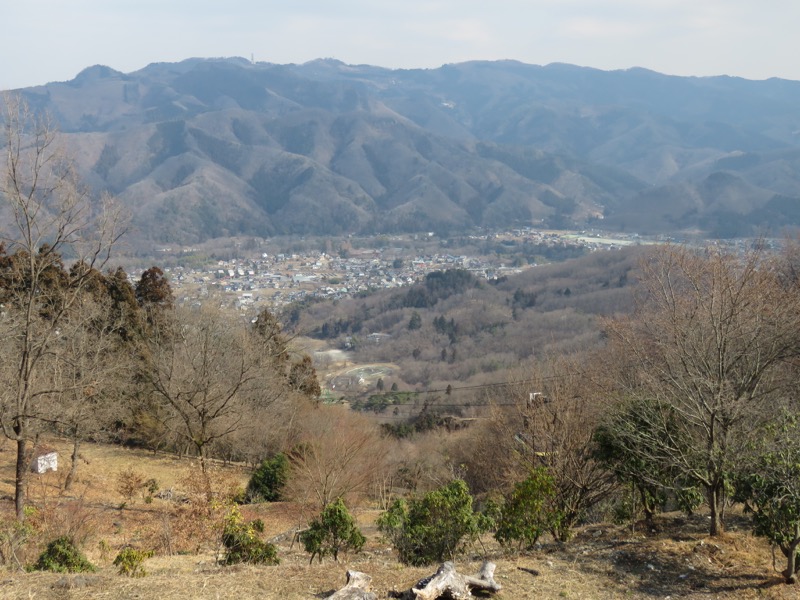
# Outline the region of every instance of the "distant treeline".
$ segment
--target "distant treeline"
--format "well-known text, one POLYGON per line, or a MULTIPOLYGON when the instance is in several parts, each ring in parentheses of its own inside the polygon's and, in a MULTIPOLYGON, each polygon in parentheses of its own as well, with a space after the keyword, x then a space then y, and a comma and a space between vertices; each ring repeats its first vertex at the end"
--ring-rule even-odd
POLYGON ((456 294, 460 294, 471 288, 475 288, 480 286, 479 280, 467 270, 461 269, 451 269, 444 271, 438 271, 427 274, 423 284, 412 286, 405 294, 392 296, 386 304, 386 310, 392 310, 402 308, 431 308, 438 302, 456 294))
MULTIPOLYGON (((481 282, 468 271, 463 269, 451 269, 444 271, 438 271, 427 274, 424 282, 412 286, 406 291, 392 295, 385 303, 383 310, 388 311, 409 308, 425 309, 433 307, 440 301, 455 295, 460 294, 471 288, 480 288, 481 282)), ((312 336, 321 339, 331 339, 343 335, 352 335, 361 332, 365 320, 370 318, 370 312, 368 308, 349 317, 326 321, 311 332, 312 336)), ((437 328, 443 333, 454 333, 455 325, 450 326, 443 323, 437 328)))

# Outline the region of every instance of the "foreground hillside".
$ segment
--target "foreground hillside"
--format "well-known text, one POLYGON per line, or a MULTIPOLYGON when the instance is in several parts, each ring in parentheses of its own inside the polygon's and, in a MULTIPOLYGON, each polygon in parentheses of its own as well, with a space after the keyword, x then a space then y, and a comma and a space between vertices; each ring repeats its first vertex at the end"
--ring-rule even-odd
POLYGON ((89 67, 71 81, 44 85, 20 91, 34 109, 50 111, 67 134, 70 151, 93 190, 113 192, 132 210, 138 239, 189 244, 227 235, 328 234, 421 231, 453 232, 473 227, 542 226, 561 227, 601 222, 607 228, 645 233, 697 229, 719 237, 742 236, 800 223, 797 207, 800 194, 797 103, 800 98, 800 83, 780 80, 748 81, 726 77, 692 78, 671 77, 640 69, 606 72, 567 65, 535 66, 508 61, 463 63, 430 70, 394 70, 322 60, 300 65, 253 64, 243 59, 192 59, 178 63, 156 63, 128 75, 102 66, 89 67))
MULTIPOLYGON (((331 560, 309 566, 307 556, 292 539, 292 533, 308 521, 308 514, 295 505, 280 503, 244 507, 249 517, 261 516, 265 523, 265 536, 277 542, 281 564, 273 567, 240 566, 222 567, 215 564, 215 547, 203 546, 198 552, 170 554, 160 550, 144 564, 148 575, 138 580, 118 575, 111 561, 122 546, 154 547, 170 533, 165 525, 175 502, 156 497, 150 504, 138 499, 123 506, 114 484, 120 472, 133 467, 158 480, 163 489, 172 489, 175 497, 188 491, 182 478, 194 468, 190 461, 108 446, 89 445, 85 448, 79 483, 72 494, 61 493, 62 473, 44 475, 31 481, 28 494, 40 516, 38 522, 43 531, 70 529, 79 537, 90 560, 100 568, 96 573, 73 575, 12 570, 0 578, 0 594, 4 598, 67 598, 71 599, 176 598, 221 599, 273 598, 300 599, 323 598, 343 585, 347 568, 373 575, 373 589, 380 599, 390 592, 403 590, 433 569, 403 567, 373 527, 378 510, 366 508, 355 512, 368 541, 365 550, 336 564, 331 560)), ((772 569, 766 544, 747 533, 744 520, 732 520, 731 531, 721 538, 708 539, 706 519, 701 515, 689 519, 673 513, 659 518, 652 529, 602 523, 583 526, 572 541, 562 545, 545 538, 540 548, 531 553, 504 555, 489 537, 456 560, 461 571, 474 572, 486 558, 497 564, 496 579, 505 587, 497 599, 569 598, 582 599, 653 598, 793 598, 796 590, 780 583, 781 579, 772 569)), ((2 493, 3 553, 8 550, 9 519, 14 509, 8 497, 13 470, 12 454, 7 443, 0 454, 0 489, 2 493)), ((246 475, 237 467, 224 468, 225 476, 242 484, 246 475)), ((52 445, 66 456, 68 445, 55 440, 52 445)))

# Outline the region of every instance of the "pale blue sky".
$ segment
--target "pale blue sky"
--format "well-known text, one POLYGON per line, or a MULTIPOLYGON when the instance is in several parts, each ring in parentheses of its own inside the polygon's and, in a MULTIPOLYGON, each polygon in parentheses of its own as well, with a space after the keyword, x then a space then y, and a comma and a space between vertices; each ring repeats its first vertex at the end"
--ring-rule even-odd
POLYGON ((153 62, 172 62, 191 57, 242 56, 275 63, 301 62, 328 56, 349 63, 365 63, 388 67, 437 67, 445 63, 477 59, 513 59, 536 64, 564 62, 610 70, 638 66, 676 75, 728 74, 754 79, 777 77, 800 80, 799 0, 283 0, 0 0, 3 30, 0 40, 0 90, 71 79, 85 67, 101 63, 127 73, 153 62))

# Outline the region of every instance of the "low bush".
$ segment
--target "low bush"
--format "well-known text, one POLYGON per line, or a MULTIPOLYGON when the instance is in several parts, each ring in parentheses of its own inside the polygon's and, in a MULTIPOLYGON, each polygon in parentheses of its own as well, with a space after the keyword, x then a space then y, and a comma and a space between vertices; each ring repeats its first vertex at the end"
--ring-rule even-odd
POLYGON ((349 512, 341 498, 340 498, 325 507, 318 519, 314 519, 309 525, 308 529, 301 533, 300 540, 311 555, 310 564, 317 555, 320 563, 324 555, 332 555, 337 563, 339 551, 353 551, 358 552, 363 546, 366 540, 357 526, 353 517, 349 512))
POLYGON ((92 572, 97 569, 88 560, 84 554, 80 551, 71 538, 67 536, 62 536, 49 543, 44 551, 42 552, 33 568, 35 570, 43 570, 63 573, 92 572))
POLYGON ((144 474, 131 468, 128 468, 117 474, 116 482, 117 492, 126 499, 125 504, 132 504, 134 496, 143 489, 147 482, 146 478, 144 474))
POLYGON ((217 547, 228 516, 230 507, 236 497, 241 494, 241 488, 233 471, 208 467, 204 474, 199 468, 189 468, 178 482, 176 493, 169 511, 161 520, 160 531, 153 530, 153 535, 142 540, 145 546, 156 550, 158 554, 197 553, 205 546, 217 547))
POLYGON ((222 536, 222 542, 225 548, 223 563, 227 565, 241 563, 277 565, 279 561, 276 548, 273 544, 263 541, 258 534, 263 532, 264 528, 263 522, 259 520, 251 522, 246 522, 237 508, 233 507, 225 520, 222 536))
POLYGON ((521 548, 531 549, 542 534, 557 528, 560 518, 558 511, 553 508, 553 499, 555 495, 555 487, 553 479, 543 467, 533 469, 525 480, 516 484, 513 490, 506 497, 500 512, 495 538, 503 545, 515 543, 521 548))
POLYGON ((136 578, 146 576, 146 572, 142 565, 145 560, 154 554, 152 550, 147 551, 137 550, 131 547, 126 547, 115 557, 113 564, 119 568, 118 574, 136 578))
POLYGON ((473 500, 464 481, 456 480, 419 498, 414 498, 407 502, 402 499, 397 500, 378 520, 378 528, 397 549, 400 561, 411 566, 422 566, 452 559, 468 543, 475 540, 480 533, 486 530, 488 523, 480 514, 473 511, 473 500))
POLYGON ((287 458, 282 452, 272 458, 263 461, 253 473, 248 483, 244 499, 248 502, 272 502, 280 500, 282 491, 288 479, 290 466, 287 458))

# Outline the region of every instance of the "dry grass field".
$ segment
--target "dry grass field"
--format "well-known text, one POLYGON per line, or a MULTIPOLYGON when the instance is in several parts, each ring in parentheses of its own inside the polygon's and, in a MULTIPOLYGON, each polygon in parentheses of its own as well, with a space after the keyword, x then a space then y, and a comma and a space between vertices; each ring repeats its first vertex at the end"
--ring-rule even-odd
MULTIPOLYGON (((284 502, 243 508, 246 518, 262 517, 266 526, 264 535, 279 546, 280 566, 219 566, 215 560, 219 549, 210 543, 199 543, 199 550, 186 551, 197 539, 198 523, 180 512, 178 498, 191 498, 193 465, 189 460, 108 446, 86 445, 78 482, 68 495, 61 490, 69 455, 67 443, 51 443, 60 451, 61 471, 31 478, 29 497, 36 510, 31 519, 38 531, 27 547, 18 550, 19 563, 33 563, 44 542, 67 530, 74 534, 98 570, 94 573, 66 575, 8 569, 0 573, 0 599, 174 599, 323 598, 343 585, 347 568, 370 573, 377 598, 386 598, 391 590, 403 590, 435 569, 403 567, 373 527, 378 510, 361 509, 355 513, 368 540, 364 552, 347 556, 338 564, 330 560, 309 565, 307 555, 292 540, 294 530, 304 525, 310 516, 296 506, 284 502), (157 498, 147 503, 142 495, 126 500, 118 490, 119 472, 132 469, 158 481, 160 491, 173 490, 173 500, 157 498), (119 575, 111 561, 124 545, 156 549, 156 555, 145 562, 147 577, 133 579, 119 575)), ((654 598, 785 599, 797 597, 797 590, 784 585, 773 567, 769 546, 747 533, 745 520, 733 521, 730 532, 718 539, 707 538, 705 517, 662 516, 651 531, 614 525, 593 525, 580 529, 575 539, 564 546, 547 540, 533 553, 506 555, 489 537, 456 561, 460 572, 477 572, 484 557, 497 563, 496 580, 505 587, 497 599, 593 599, 654 598)), ((12 530, 13 448, 7 442, 0 452, 0 537, 12 530)), ((248 475, 237 467, 218 468, 213 477, 222 486, 244 485, 248 475)))

